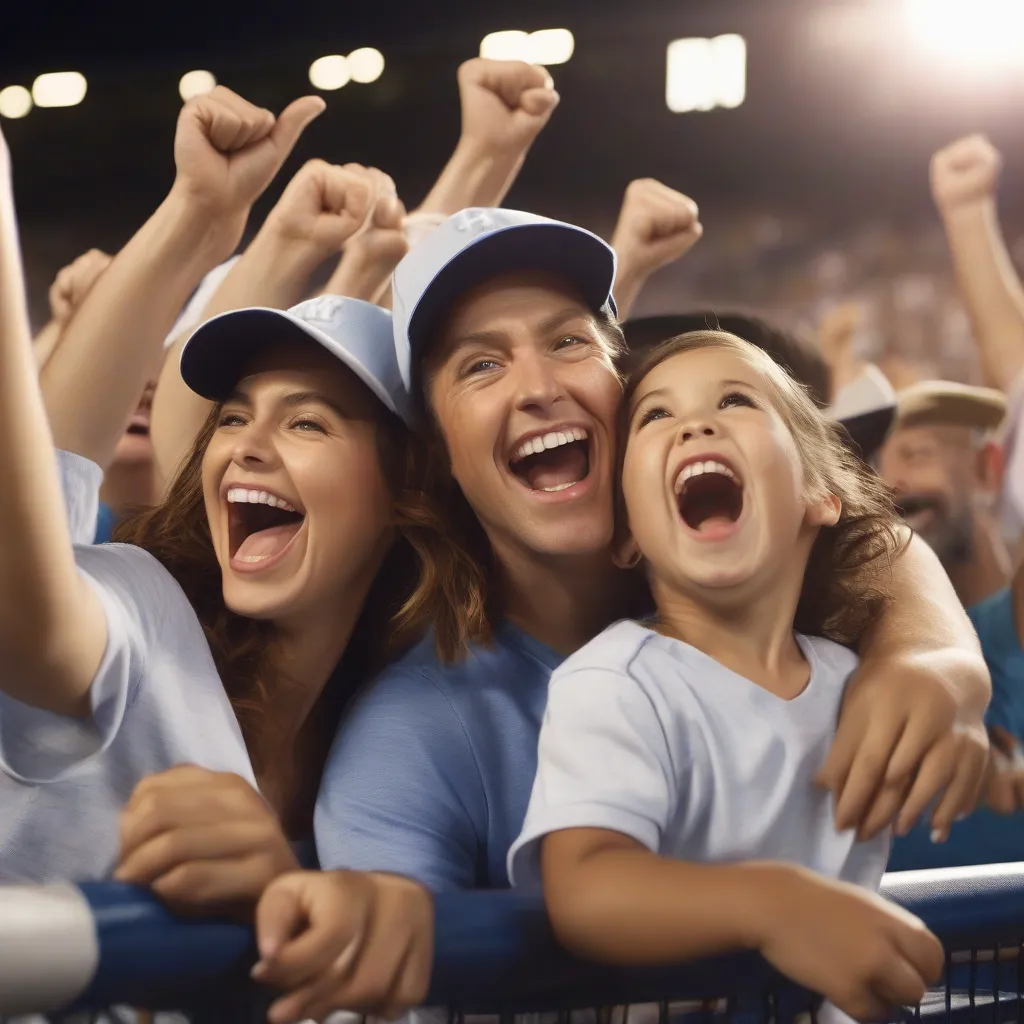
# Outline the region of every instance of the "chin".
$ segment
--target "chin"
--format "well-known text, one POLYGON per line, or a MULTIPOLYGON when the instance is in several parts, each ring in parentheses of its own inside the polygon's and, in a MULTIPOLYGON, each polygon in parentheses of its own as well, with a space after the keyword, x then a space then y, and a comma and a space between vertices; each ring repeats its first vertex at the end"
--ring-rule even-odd
POLYGON ((114 454, 113 464, 122 465, 130 465, 135 467, 153 462, 153 450, 149 435, 135 435, 126 433, 119 441, 114 454))
POLYGON ((577 522, 537 531, 531 536, 524 537, 523 542, 529 549, 548 556, 578 556, 594 554, 603 551, 610 551, 613 538, 613 528, 610 522, 603 523, 583 524, 577 522))
POLYGON ((260 621, 277 620, 296 613, 296 602, 279 588, 272 588, 264 586, 255 587, 237 584, 233 581, 224 586, 223 593, 224 602, 229 611, 240 616, 260 621))

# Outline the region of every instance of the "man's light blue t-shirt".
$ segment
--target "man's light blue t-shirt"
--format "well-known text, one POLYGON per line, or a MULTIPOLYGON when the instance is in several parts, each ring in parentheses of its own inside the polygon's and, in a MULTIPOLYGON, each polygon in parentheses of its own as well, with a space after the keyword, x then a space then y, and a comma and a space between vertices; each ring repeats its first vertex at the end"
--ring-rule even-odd
POLYGON ((563 657, 507 623, 497 631, 492 649, 475 648, 468 658, 452 666, 439 663, 431 634, 385 671, 347 713, 328 759, 316 808, 315 832, 320 864, 326 870, 341 868, 386 871, 413 878, 434 891, 508 887, 505 858, 523 823, 537 764, 537 740, 547 699, 548 680, 563 657))
MULTIPOLYGON (((888 867, 891 871, 964 866, 1024 860, 1024 811, 1008 816, 998 815, 986 809, 980 809, 954 825, 946 842, 933 845, 927 823, 918 825, 907 836, 895 839, 888 867)), ((968 609, 968 614, 979 636, 983 653, 992 678, 992 699, 986 717, 986 725, 1002 727, 1024 745, 1024 654, 1017 634, 1011 589, 1005 588, 968 609)))

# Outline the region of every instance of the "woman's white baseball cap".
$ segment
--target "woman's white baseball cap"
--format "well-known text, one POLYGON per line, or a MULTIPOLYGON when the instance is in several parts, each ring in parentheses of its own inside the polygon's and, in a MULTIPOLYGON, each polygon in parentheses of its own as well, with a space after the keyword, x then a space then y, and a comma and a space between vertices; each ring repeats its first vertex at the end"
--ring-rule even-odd
POLYGON ((181 352, 180 371, 186 385, 203 398, 219 402, 227 397, 238 382, 247 362, 263 347, 300 337, 311 338, 346 365, 390 411, 409 423, 411 412, 409 395, 396 355, 391 314, 385 309, 357 299, 326 295, 300 303, 286 311, 260 307, 237 310, 218 315, 202 324, 190 337, 181 352))
POLYGON ((522 270, 541 270, 557 273, 573 284, 591 309, 616 315, 612 291, 616 268, 615 250, 599 237, 583 228, 524 212, 495 208, 468 208, 442 222, 409 251, 396 268, 392 284, 395 347, 405 383, 411 388, 412 360, 421 353, 440 322, 460 296, 495 275, 522 270))

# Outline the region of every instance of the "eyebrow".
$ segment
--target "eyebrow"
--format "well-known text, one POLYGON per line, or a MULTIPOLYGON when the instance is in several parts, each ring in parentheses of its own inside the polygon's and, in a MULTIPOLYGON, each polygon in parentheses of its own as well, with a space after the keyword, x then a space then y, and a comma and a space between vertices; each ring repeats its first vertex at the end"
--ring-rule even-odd
MULTIPOLYGON (((586 320, 589 326, 594 327, 593 316, 587 311, 576 308, 562 310, 546 318, 535 325, 535 329, 541 333, 547 333, 556 330, 572 320, 579 319, 586 320)), ((452 341, 449 347, 450 353, 461 347, 476 343, 489 343, 501 342, 507 338, 507 334, 501 330, 489 331, 484 330, 461 336, 452 341)))
MULTIPOLYGON (((279 403, 291 408, 313 403, 323 405, 330 409, 341 418, 347 418, 347 415, 337 402, 321 392, 309 390, 294 392, 290 392, 278 399, 279 403)), ((239 404, 250 409, 253 404, 249 395, 243 389, 235 388, 225 400, 223 404, 239 404)))

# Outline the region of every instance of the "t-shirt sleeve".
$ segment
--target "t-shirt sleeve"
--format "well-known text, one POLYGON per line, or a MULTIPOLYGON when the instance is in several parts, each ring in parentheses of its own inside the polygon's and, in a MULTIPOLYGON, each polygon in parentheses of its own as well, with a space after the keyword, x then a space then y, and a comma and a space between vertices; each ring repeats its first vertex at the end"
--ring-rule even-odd
POLYGON ((79 572, 99 598, 104 611, 107 630, 107 644, 90 690, 91 716, 82 719, 60 715, 19 702, 0 691, 0 770, 23 783, 44 784, 59 781, 85 762, 107 749, 118 733, 144 674, 148 647, 159 630, 173 628, 176 617, 172 603, 186 600, 175 582, 157 561, 143 550, 125 545, 109 545, 101 547, 76 547, 75 554, 79 572))
POLYGON ((316 807, 314 832, 321 868, 384 871, 414 879, 433 891, 470 888, 475 884, 483 841, 475 823, 487 821, 481 775, 461 719, 429 672, 397 665, 380 677, 346 716, 329 756, 316 807))
POLYGON ((662 722, 648 693, 638 681, 623 671, 583 666, 553 673, 538 747, 538 769, 523 829, 508 855, 509 878, 515 886, 539 885, 539 845, 545 834, 569 828, 601 828, 625 834, 656 853, 676 805, 679 768, 673 766, 662 722))
POLYGON ((86 458, 67 451, 56 450, 56 457, 72 544, 92 544, 96 535, 99 513, 99 493, 103 478, 103 472, 99 465, 86 458))

